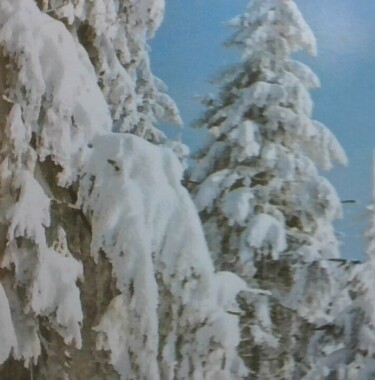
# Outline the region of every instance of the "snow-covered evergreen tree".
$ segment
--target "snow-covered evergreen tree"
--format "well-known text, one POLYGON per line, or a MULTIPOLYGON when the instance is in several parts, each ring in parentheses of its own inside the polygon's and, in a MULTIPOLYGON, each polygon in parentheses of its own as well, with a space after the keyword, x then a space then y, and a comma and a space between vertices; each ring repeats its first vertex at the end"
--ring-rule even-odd
POLYGON ((326 318, 326 307, 329 303, 333 285, 332 266, 322 259, 338 257, 338 242, 331 223, 341 215, 341 204, 331 184, 319 174, 317 166, 325 170, 331 169, 334 163, 346 164, 345 153, 331 132, 322 124, 311 119, 312 105, 309 90, 319 85, 318 78, 307 66, 291 58, 291 54, 302 50, 315 54, 315 37, 292 0, 252 0, 244 14, 233 19, 229 24, 237 30, 227 44, 241 49, 242 59, 240 63, 220 74, 220 86, 219 96, 203 99, 208 109, 196 125, 207 129, 210 136, 208 142, 196 155, 197 165, 190 175, 196 205, 203 221, 210 249, 218 269, 234 271, 246 278, 249 284, 272 292, 271 299, 263 296, 255 302, 245 296, 242 307, 248 311, 243 318, 243 342, 241 346, 242 355, 259 379, 300 378, 296 363, 302 359, 307 343, 303 341, 312 329, 309 324, 326 318))
POLYGON ((145 39, 160 23, 164 3, 160 1, 66 1, 0 0, 0 109, 1 135, 0 158, 0 303, 0 379, 69 379, 239 379, 246 373, 236 351, 239 340, 236 294, 247 287, 242 280, 230 273, 215 273, 195 209, 185 189, 180 185, 181 167, 174 153, 169 148, 157 146, 144 139, 159 143, 165 140, 155 126, 156 121, 165 116, 179 119, 174 105, 150 71, 145 39))
POLYGON ((42 6, 44 11, 65 23, 77 41, 85 48, 96 71, 99 83, 110 109, 113 122, 113 130, 121 132, 130 132, 145 138, 150 141, 161 143, 165 141, 165 137, 162 132, 155 127, 156 123, 161 120, 169 121, 178 125, 182 124, 175 103, 166 93, 166 87, 163 82, 152 74, 148 54, 147 37, 152 36, 162 21, 164 12, 164 0, 146 0, 135 2, 130 1, 102 0, 90 1, 82 0, 76 1, 44 0, 42 6))
POLYGON ((346 269, 345 273, 340 280, 347 279, 339 295, 332 300, 331 316, 332 320, 329 324, 322 326, 321 330, 314 338, 309 349, 310 369, 304 380, 326 379, 339 380, 355 379, 362 380, 370 380, 375 378, 375 306, 374 302, 375 282, 375 155, 374 153, 373 168, 373 188, 372 203, 368 208, 370 220, 365 236, 367 240, 367 245, 364 263, 352 262, 346 269))
POLYGON ((375 377, 375 304, 374 300, 375 284, 375 153, 374 151, 373 160, 372 204, 368 208, 370 219, 368 228, 365 234, 367 241, 366 256, 364 264, 357 267, 351 280, 349 290, 354 299, 349 315, 351 319, 351 327, 344 333, 350 340, 349 347, 353 350, 351 352, 353 360, 350 364, 348 372, 350 377, 366 380, 369 380, 375 377))

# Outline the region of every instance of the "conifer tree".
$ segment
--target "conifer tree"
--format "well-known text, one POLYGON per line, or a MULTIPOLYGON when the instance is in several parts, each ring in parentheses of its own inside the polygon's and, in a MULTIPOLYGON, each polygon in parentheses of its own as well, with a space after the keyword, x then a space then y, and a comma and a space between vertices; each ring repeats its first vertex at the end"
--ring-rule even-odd
POLYGON ((369 218, 369 225, 365 235, 367 242, 364 263, 352 262, 347 265, 341 276, 340 280, 343 285, 339 295, 333 298, 330 314, 332 319, 330 323, 322 327, 320 332, 312 340, 308 355, 310 368, 304 380, 313 380, 319 378, 338 380, 352 379, 369 380, 373 379, 375 375, 375 311, 374 307, 375 275, 375 153, 373 163, 373 185, 372 204, 368 206, 369 218))
POLYGON ((230 273, 215 274, 195 209, 186 191, 180 184, 182 170, 175 154, 163 145, 165 138, 156 128, 156 121, 168 116, 178 121, 178 114, 173 102, 150 71, 145 39, 161 22, 164 1, 96 1, 0 0, 0 133, 1 137, 0 152, 0 378, 6 380, 38 379, 42 380, 115 379, 240 379, 246 372, 236 352, 238 340, 236 293, 246 287, 242 280, 230 273))
POLYGON ((309 90, 319 86, 318 78, 307 66, 291 57, 292 53, 304 51, 314 54, 316 50, 314 35, 304 20, 293 0, 252 0, 244 14, 233 19, 228 24, 236 30, 227 45, 241 50, 241 62, 220 74, 218 96, 205 98, 206 111, 196 126, 208 129, 209 141, 196 155, 196 166, 190 174, 195 202, 203 222, 211 252, 218 270, 231 270, 243 276, 251 286, 272 292, 271 298, 263 295, 253 299, 247 294, 241 306, 246 312, 242 319, 242 342, 239 351, 258 379, 301 379, 303 355, 308 343, 308 336, 317 320, 325 320, 333 286, 332 267, 322 260, 338 257, 338 242, 331 222, 341 216, 341 204, 333 187, 318 171, 317 166, 325 170, 331 169, 334 163, 346 164, 345 153, 333 135, 323 124, 311 119, 312 105, 309 90))
POLYGON ((352 307, 349 314, 352 319, 350 330, 345 332, 350 341, 349 347, 352 348, 352 355, 353 361, 350 365, 349 372, 350 377, 368 380, 375 377, 375 305, 373 296, 375 291, 375 153, 373 154, 372 195, 372 204, 368 207, 369 215, 369 225, 365 235, 367 239, 367 244, 365 260, 363 265, 357 267, 351 280, 349 289, 354 299, 352 307))
POLYGON ((47 0, 42 2, 42 9, 50 15, 64 22, 77 40, 86 50, 95 69, 99 83, 110 109, 113 122, 113 130, 121 132, 130 132, 157 143, 165 142, 165 137, 162 132, 155 127, 158 121, 163 120, 180 125, 182 124, 177 108, 173 100, 167 94, 165 84, 151 73, 148 51, 147 39, 153 35, 162 22, 164 11, 164 1, 149 0, 136 3, 128 1, 106 1, 102 0, 92 1, 75 1, 69 0, 62 3, 60 0, 47 0))

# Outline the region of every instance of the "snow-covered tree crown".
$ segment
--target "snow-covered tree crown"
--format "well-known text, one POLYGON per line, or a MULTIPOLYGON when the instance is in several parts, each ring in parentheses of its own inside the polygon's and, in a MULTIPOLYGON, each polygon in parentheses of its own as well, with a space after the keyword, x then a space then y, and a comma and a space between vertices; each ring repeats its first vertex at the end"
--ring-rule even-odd
POLYGON ((247 10, 243 15, 235 17, 226 24, 239 30, 227 43, 228 46, 237 46, 243 50, 243 60, 251 59, 253 65, 259 65, 263 67, 269 67, 274 70, 278 63, 280 63, 292 53, 301 50, 305 50, 312 54, 316 54, 316 41, 313 33, 302 16, 295 3, 291 0, 255 0, 250 3, 247 10))
POLYGON ((255 225, 258 218, 264 226, 265 218, 261 214, 267 214, 268 227, 280 232, 272 233, 271 252, 282 251, 288 246, 292 250, 298 247, 314 245, 312 238, 317 243, 327 237, 326 248, 320 244, 324 256, 337 255, 337 242, 330 222, 341 215, 341 205, 334 190, 327 180, 319 175, 315 163, 324 169, 331 169, 335 162, 345 164, 347 160, 343 149, 329 130, 322 124, 311 119, 312 105, 309 89, 319 85, 318 77, 305 65, 291 58, 291 53, 301 50, 315 52, 315 38, 292 0, 253 0, 244 14, 233 19, 229 24, 237 30, 227 44, 242 48, 242 62, 225 71, 221 77, 221 89, 217 98, 204 99, 208 109, 196 126, 207 128, 211 136, 206 146, 197 154, 198 164, 192 175, 192 180, 202 184, 197 189, 196 201, 199 210, 208 213, 218 206, 230 225, 236 224, 244 226, 250 222, 255 225), (234 217, 232 210, 241 208, 241 214, 234 217), (229 197, 232 211, 228 213, 229 197), (218 197, 223 199, 218 203, 213 200, 218 197), (281 226, 286 226, 286 237, 281 226), (300 241, 296 245, 291 241, 300 241))
POLYGON ((81 0, 76 1, 42 0, 40 7, 50 15, 64 22, 78 41, 86 49, 95 68, 99 83, 103 91, 110 108, 114 131, 133 133, 153 142, 162 143, 166 141, 164 134, 154 126, 160 121, 164 121, 181 126, 182 122, 175 103, 168 95, 166 85, 152 73, 148 53, 147 39, 153 35, 163 20, 164 10, 164 0, 121 1, 115 0, 97 0, 93 1, 81 0))
MULTIPOLYGON (((261 122, 268 122, 270 130, 269 134, 273 133, 283 123, 282 128, 288 128, 288 136, 295 135, 300 142, 304 141, 304 148, 315 162, 325 170, 332 169, 334 161, 345 165, 347 160, 342 149, 330 132, 320 123, 310 120, 313 104, 308 90, 319 86, 319 80, 309 67, 291 58, 292 53, 300 51, 306 51, 312 54, 316 54, 316 40, 311 30, 303 18, 295 3, 291 0, 252 0, 244 14, 231 20, 228 24, 237 30, 227 43, 227 46, 240 48, 242 52, 242 62, 222 74, 221 84, 223 85, 222 104, 231 103, 235 96, 244 98, 239 113, 246 108, 248 118, 252 119, 262 117, 261 122), (263 111, 268 111, 263 115, 259 114, 263 111), (246 89, 246 93, 240 93, 246 89), (320 150, 319 154, 315 153, 320 150)), ((282 141, 287 146, 290 139, 282 141)), ((228 132, 229 127, 222 132, 228 132)), ((228 116, 221 113, 221 117, 228 116)), ((217 133, 216 128, 213 132, 217 133)))

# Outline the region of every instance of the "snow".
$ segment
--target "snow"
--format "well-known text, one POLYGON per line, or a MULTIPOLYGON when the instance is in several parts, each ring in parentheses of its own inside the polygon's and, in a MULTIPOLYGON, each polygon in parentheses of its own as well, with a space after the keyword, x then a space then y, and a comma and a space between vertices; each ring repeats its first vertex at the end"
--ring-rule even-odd
MULTIPOLYGON (((131 341, 136 338, 128 334, 129 326, 128 327, 127 307, 123 296, 120 295, 111 300, 106 312, 102 317, 100 322, 94 329, 98 334, 96 348, 100 350, 103 349, 111 352, 111 361, 119 374, 126 374, 132 366, 132 360, 127 349, 127 345, 123 342, 131 341)), ((154 367, 149 370, 154 370, 154 374, 158 373, 158 367, 154 367)), ((145 355, 149 356, 148 351, 145 355)), ((146 361, 149 358, 145 357, 146 361)))
POLYGON ((28 290, 30 302, 24 309, 25 314, 33 313, 48 317, 57 332, 65 339, 66 343, 70 343, 74 340, 77 347, 81 347, 81 339, 80 330, 83 317, 80 298, 80 293, 76 283, 78 279, 82 279, 83 273, 82 264, 73 258, 66 247, 65 233, 60 227, 60 235, 54 246, 63 245, 64 250, 49 248, 44 244, 35 252, 29 250, 31 249, 20 248, 14 243, 8 244, 2 264, 2 266, 10 269, 14 267, 17 282, 21 284, 31 286, 28 290))
POLYGON ((245 60, 252 55, 262 53, 262 64, 266 67, 275 61, 271 58, 271 54, 268 55, 268 45, 269 41, 277 41, 279 45, 277 51, 281 58, 289 54, 302 48, 312 54, 316 54, 316 41, 313 33, 307 24, 294 1, 288 0, 280 2, 279 0, 271 0, 261 1, 257 0, 250 3, 247 10, 242 16, 238 16, 234 18, 229 22, 229 26, 238 28, 239 30, 229 42, 232 44, 245 45, 243 59, 245 60), (284 20, 280 23, 275 26, 275 20, 284 20))
POLYGON ((316 121, 312 121, 314 122, 308 126, 310 127, 307 131, 308 141, 306 144, 306 149, 310 156, 325 170, 330 170, 333 166, 334 163, 338 163, 342 165, 347 165, 348 161, 346 154, 341 146, 333 135, 331 131, 329 131, 327 127, 316 121), (316 154, 319 150, 322 154, 316 154), (320 150, 316 149, 316 147, 320 147, 320 150))
MULTIPOLYGON (((269 291, 249 288, 260 253, 276 261, 286 250, 309 263, 334 255, 338 248, 331 221, 341 214, 341 204, 332 186, 317 173, 315 162, 324 169, 347 161, 344 151, 326 127, 310 119, 312 107, 308 89, 318 86, 319 81, 309 68, 289 58, 289 53, 302 49, 315 52, 315 39, 292 0, 254 0, 247 13, 231 23, 239 28, 231 42, 244 48, 243 60, 252 70, 243 71, 240 66, 223 77, 238 79, 239 87, 218 102, 212 101, 207 124, 211 136, 206 152, 192 178, 200 183, 195 200, 199 211, 219 214, 204 222, 213 257, 237 252, 249 285, 232 272, 215 271, 198 216, 186 189, 181 186, 183 168, 177 157, 186 162, 187 151, 180 142, 170 143, 155 125, 162 119, 182 125, 175 103, 167 94, 167 87, 151 72, 147 42, 161 23, 165 4, 163 0, 123 1, 43 1, 41 13, 34 0, 3 0, 0 4, 0 45, 7 60, 5 101, 11 109, 6 122, 1 149, 1 222, 6 240, 0 275, 0 364, 12 353, 15 359, 37 363, 43 349, 51 356, 40 326, 41 322, 59 334, 67 346, 82 349, 81 329, 85 321, 81 301, 80 286, 84 284, 83 263, 68 250, 72 245, 61 225, 51 218, 50 204, 60 202, 85 215, 92 228, 90 254, 98 263, 100 255, 110 262, 117 288, 103 315, 96 315, 97 350, 108 350, 109 360, 122 379, 240 379, 248 375, 237 352, 240 339, 238 293, 254 310, 250 328, 253 341, 259 346, 278 348, 284 337, 276 338, 269 300, 293 307, 311 322, 333 318, 341 306, 336 302, 330 315, 326 309, 330 270, 322 266, 316 272, 291 268, 293 283, 287 297, 276 288, 272 297, 269 291), (64 192, 74 192, 78 186, 78 200, 74 205, 54 198, 56 185, 64 192), (60 171, 56 183, 43 172, 41 162, 50 158, 60 171), (287 245, 287 239, 298 241, 292 248, 287 245), (254 74, 259 74, 259 81, 251 82, 254 74)), ((352 307, 365 310, 366 325, 360 331, 361 349, 368 349, 374 342, 372 308, 368 290, 360 278, 370 284, 373 265, 371 270, 357 273, 352 277, 358 297, 352 307)), ((348 352, 334 345, 326 362, 328 367, 348 352)), ((346 317, 335 322, 347 326, 350 321, 346 317)), ((360 376, 372 368, 370 362, 360 376)))
POLYGON ((273 259, 277 259, 279 253, 287 249, 285 232, 282 224, 277 220, 271 216, 266 214, 260 214, 253 217, 248 226, 247 239, 248 246, 254 249, 265 249, 265 253, 270 253, 273 259))
POLYGON ((30 238, 38 244, 43 245, 45 237, 45 227, 49 226, 50 222, 49 211, 49 203, 50 201, 39 184, 30 172, 25 170, 19 172, 14 181, 14 186, 19 192, 18 202, 9 208, 6 218, 11 222, 8 231, 8 239, 11 240, 18 237, 23 237, 30 238))
MULTIPOLYGON (((33 313, 50 318, 56 329, 65 339, 68 344, 74 339, 77 346, 81 346, 80 326, 83 317, 81 307, 79 290, 76 285, 76 281, 84 275, 82 265, 72 257, 67 247, 65 232, 59 226, 57 240, 53 243, 54 247, 49 247, 47 243, 46 228, 50 227, 50 200, 39 183, 33 176, 36 160, 36 153, 28 144, 31 137, 30 130, 23 122, 21 114, 21 107, 15 104, 12 108, 5 127, 5 134, 8 140, 7 148, 11 153, 2 163, 3 188, 9 191, 11 199, 8 204, 3 206, 6 210, 3 221, 7 224, 7 242, 1 264, 2 268, 14 269, 15 275, 15 284, 28 285, 27 294, 28 303, 24 307, 24 313, 28 314, 33 313)), ((20 343, 20 355, 28 360, 33 353, 39 353, 37 349, 31 348, 26 354, 20 343)), ((34 342, 34 334, 29 337, 34 342)), ((17 335, 26 335, 17 331, 17 335)), ((33 347, 35 343, 29 343, 33 347)), ((19 326, 15 325, 16 331, 19 326)))
POLYGON ((236 223, 243 226, 251 215, 251 210, 252 208, 251 201, 254 197, 253 192, 248 188, 239 188, 227 193, 223 198, 222 203, 222 210, 223 214, 227 217, 229 221, 229 225, 236 223))
POLYGON ((96 328, 100 335, 99 346, 110 350, 113 365, 124 378, 131 378, 131 373, 122 364, 128 362, 127 351, 136 354, 134 359, 141 370, 139 376, 159 378, 157 360, 159 339, 158 332, 158 320, 163 324, 163 318, 172 316, 157 315, 159 311, 172 304, 183 310, 182 315, 171 319, 169 332, 162 350, 165 354, 162 365, 171 371, 168 378, 185 378, 192 370, 198 380, 204 374, 215 373, 223 356, 227 357, 227 364, 221 372, 231 379, 231 365, 236 362, 236 347, 239 337, 237 330, 237 318, 227 313, 227 308, 235 305, 235 293, 243 283, 233 274, 226 275, 226 288, 216 279, 199 220, 187 192, 180 184, 182 168, 171 150, 154 146, 135 136, 108 134, 93 138, 91 152, 83 169, 86 175, 81 179, 78 204, 91 219, 93 234, 91 252, 96 258, 99 252, 104 252, 112 264, 115 277, 122 295, 113 300, 96 328), (176 339, 185 340, 183 362, 176 367, 176 339), (207 358, 212 338, 219 344, 207 358), (193 326, 200 326, 192 343, 194 333, 190 332, 193 326), (166 286, 169 295, 161 293, 160 284, 166 286), (120 345, 117 329, 122 328, 123 333, 120 345), (111 323, 108 321, 119 320, 120 313, 124 322, 111 323), (139 340, 138 336, 147 336, 146 341, 139 340), (202 361, 205 356, 206 366, 202 361))
POLYGON ((225 191, 225 181, 229 173, 229 170, 223 170, 214 173, 205 179, 205 180, 201 185, 195 197, 194 201, 198 211, 202 211, 206 208, 210 210, 216 198, 218 198, 221 192, 225 191))
POLYGON ((17 61, 19 72, 13 72, 9 79, 14 86, 6 94, 9 100, 21 106, 24 124, 39 136, 37 151, 38 155, 42 160, 49 155, 67 171, 60 174, 61 183, 70 182, 75 179, 78 163, 78 157, 82 148, 93 135, 111 129, 108 107, 98 85, 95 73, 89 61, 87 54, 74 40, 63 24, 40 12, 33 0, 18 1, 3 1, 0 5, 0 41, 5 53, 17 61), (26 91, 27 97, 22 96, 26 91))
POLYGON ((292 59, 287 63, 287 67, 288 71, 298 78, 306 88, 310 88, 313 89, 319 87, 320 87, 320 81, 316 74, 306 65, 301 62, 292 59))
MULTIPOLYGON (((57 185, 65 188, 79 180, 78 202, 68 206, 78 210, 81 206, 92 226, 91 254, 95 259, 104 254, 111 262, 119 293, 110 303, 105 313, 97 316, 98 349, 110 350, 111 362, 122 378, 187 378, 192 372, 194 378, 239 378, 245 371, 235 349, 239 341, 238 318, 227 311, 236 307, 235 294, 242 282, 234 275, 227 275, 225 287, 216 277, 197 214, 186 191, 181 185, 182 168, 172 150, 154 146, 137 137, 122 135, 108 131, 132 132, 157 143, 164 143, 165 139, 154 125, 161 117, 180 123, 174 102, 165 94, 166 86, 151 73, 145 39, 161 23, 164 1, 147 1, 119 5, 114 2, 67 2, 62 6, 57 0, 43 4, 45 11, 71 25, 69 27, 40 12, 33 0, 0 2, 0 42, 7 57, 16 69, 9 70, 9 87, 5 96, 13 108, 7 122, 1 173, 7 200, 3 204, 8 243, 1 265, 9 270, 4 305, 10 304, 11 316, 5 306, 0 314, 8 327, 13 320, 14 338, 10 328, 1 352, 3 361, 14 346, 14 358, 37 362, 44 342, 38 327, 40 317, 51 328, 61 335, 67 345, 82 347, 81 328, 84 322, 78 282, 83 280, 83 264, 70 253, 64 228, 55 223, 51 225, 50 202, 59 202, 44 173, 40 162, 50 157, 60 172, 57 185), (76 21, 88 23, 95 30, 90 41, 81 42, 76 21), (98 57, 87 56, 85 43, 98 48, 98 57), (20 298, 10 281, 25 289, 25 298, 20 298), (52 243, 48 243, 51 233, 57 235, 52 243)), ((187 153, 175 143, 173 147, 182 156, 187 153)))
POLYGON ((0 339, 1 343, 0 348, 0 365, 7 359, 12 348, 16 346, 17 343, 13 325, 11 315, 8 299, 4 291, 3 287, 0 282, 0 306, 1 304, 0 313, 0 339))
POLYGON ((232 130, 229 134, 229 139, 243 148, 243 153, 239 160, 239 161, 244 160, 250 157, 259 155, 260 150, 260 146, 257 142, 257 138, 256 138, 259 133, 259 126, 255 123, 249 120, 247 120, 242 123, 236 128, 232 130))
POLYGON ((64 230, 60 227, 58 233, 59 235, 57 240, 54 244, 57 250, 51 249, 42 251, 38 258, 39 262, 39 266, 35 272, 35 279, 32 286, 31 293, 31 307, 34 312, 39 315, 44 315, 52 320, 55 325, 55 329, 63 337, 66 344, 74 342, 77 348, 81 348, 81 333, 80 331, 83 318, 80 297, 80 291, 76 284, 79 279, 83 281, 83 267, 81 263, 74 259, 68 249, 64 230))
MULTIPOLYGON (((239 378, 246 373, 235 349, 239 341, 238 317, 229 312, 236 310, 235 294, 245 286, 234 274, 215 274, 198 216, 187 192, 181 185, 182 167, 171 149, 154 146, 143 139, 166 145, 165 138, 154 126, 161 118, 180 123, 176 106, 166 93, 166 86, 152 74, 147 51, 146 37, 151 35, 161 22, 165 2, 148 0, 133 3, 110 1, 84 2, 43 1, 44 15, 33 0, 5 0, 0 3, 0 43, 8 61, 6 100, 12 107, 5 130, 1 165, 3 222, 8 243, 0 266, 7 269, 7 276, 0 286, 0 296, 3 306, 0 316, 9 330, 7 335, 0 330, 5 343, 0 352, 4 361, 12 348, 15 359, 36 363, 43 349, 49 351, 39 326, 41 321, 61 336, 66 344, 79 349, 82 345, 81 330, 84 320, 78 283, 83 281, 83 263, 70 252, 71 245, 62 226, 51 217, 50 204, 66 203, 53 187, 71 191, 79 185, 77 204, 66 204, 74 210, 82 210, 92 227, 91 254, 96 261, 101 254, 111 262, 118 292, 104 314, 96 316, 97 348, 110 351, 110 360, 122 379, 146 378, 163 379, 239 378), (41 163, 50 158, 47 164, 61 170, 57 178, 48 178, 41 163), (82 39, 78 25, 86 23, 92 28, 92 34, 82 39), (131 132, 144 138, 111 132, 131 132), (14 286, 24 289, 24 296, 20 296, 14 286), (97 55, 87 54, 97 48, 97 55)), ((183 160, 186 152, 181 145, 172 144, 183 160)))
MULTIPOLYGON (((13 354, 14 358, 19 360, 22 359, 26 368, 29 366, 30 362, 36 364, 37 360, 41 353, 41 346, 38 334, 39 327, 36 320, 31 315, 27 315, 21 302, 16 290, 9 280, 3 280, 2 284, 6 293, 7 301, 9 304, 14 333, 16 338, 16 342, 13 347, 13 354)), ((11 334, 12 329, 8 330, 11 334)), ((6 303, 2 303, 2 305, 6 305, 6 303)))
POLYGON ((272 84, 265 82, 256 82, 248 88, 240 92, 244 93, 242 95, 246 100, 248 102, 257 106, 261 108, 269 104, 285 103, 287 100, 287 95, 284 88, 279 84, 272 84))
POLYGON ((86 53, 74 40, 63 24, 39 12, 34 1, 3 1, 0 5, 0 42, 9 60, 9 87, 6 94, 8 102, 13 103, 6 122, 1 165, 1 174, 4 196, 2 200, 2 221, 5 225, 7 242, 1 266, 14 273, 13 286, 24 287, 23 298, 9 284, 5 283, 17 343, 14 347, 14 358, 25 360, 25 366, 32 360, 36 362, 41 352, 38 317, 43 316, 49 321, 50 327, 59 333, 67 344, 73 344, 77 347, 81 346, 81 326, 83 318, 78 281, 83 279, 83 268, 81 263, 72 256, 68 249, 65 233, 60 225, 51 226, 50 213, 51 194, 37 162, 51 156, 55 163, 61 166, 60 185, 68 184, 76 179, 84 148, 91 137, 110 129, 111 123, 107 106, 97 83, 96 76, 86 53), (57 237, 50 247, 47 241, 46 230, 57 231, 57 237), (35 176, 37 165, 40 178, 35 176))
POLYGON ((238 306, 235 300, 237 295, 242 291, 248 289, 246 282, 233 273, 225 271, 221 271, 216 273, 216 279, 218 290, 218 304, 227 310, 234 312, 239 311, 238 306))
POLYGON ((113 130, 121 132, 128 132, 136 134, 146 139, 160 144, 166 142, 166 138, 162 132, 155 127, 160 119, 176 125, 183 125, 175 103, 167 94, 167 89, 160 79, 154 76, 151 70, 148 54, 147 38, 151 38, 162 21, 165 4, 163 0, 144 0, 136 2, 119 2, 115 0, 81 1, 77 2, 70 0, 62 7, 59 1, 54 0, 49 2, 52 9, 57 8, 57 17, 70 23, 74 34, 76 34, 87 51, 95 50, 95 56, 91 56, 92 61, 113 121, 113 130), (85 23, 94 32, 82 38, 77 31, 77 27, 85 23))
POLYGON ((246 318, 240 319, 243 338, 240 350, 246 364, 255 371, 258 377, 271 378, 275 377, 300 378, 304 370, 298 365, 312 335, 315 324, 333 319, 329 304, 333 295, 337 295, 342 280, 331 280, 335 272, 324 260, 339 257, 339 243, 332 223, 342 215, 342 205, 334 188, 318 171, 317 166, 328 171, 335 163, 346 164, 347 159, 344 151, 334 136, 326 127, 312 119, 313 104, 309 90, 319 86, 319 80, 310 68, 292 58, 292 53, 302 51, 316 53, 316 39, 293 0, 252 0, 243 15, 238 16, 228 23, 235 30, 227 45, 241 50, 241 62, 220 74, 218 96, 205 99, 206 111, 195 126, 208 129, 209 137, 207 143, 196 155, 196 166, 190 173, 195 203, 202 218, 211 254, 218 270, 232 270, 244 277, 249 287, 264 288, 273 294, 269 297, 260 294, 252 297, 240 295, 246 318), (273 357, 280 357, 280 361, 273 361, 273 357), (254 359, 255 349, 260 354, 254 359))

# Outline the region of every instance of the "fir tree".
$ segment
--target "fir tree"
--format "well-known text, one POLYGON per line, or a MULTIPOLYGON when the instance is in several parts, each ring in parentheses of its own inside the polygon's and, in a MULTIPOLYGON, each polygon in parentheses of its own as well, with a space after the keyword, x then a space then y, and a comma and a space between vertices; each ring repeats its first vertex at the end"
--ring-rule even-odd
POLYGON ((375 313, 373 297, 375 288, 375 207, 375 155, 374 153, 373 168, 373 185, 372 204, 368 206, 369 216, 369 225, 365 235, 367 242, 365 259, 363 263, 352 262, 347 265, 339 281, 343 284, 340 293, 332 301, 332 307, 330 313, 332 321, 327 325, 322 327, 320 332, 313 339, 309 350, 310 370, 304 379, 309 380, 324 378, 335 380, 357 379, 364 380, 372 380, 375 375, 375 313))
POLYGON ((48 0, 40 2, 41 9, 64 23, 78 42, 84 47, 95 69, 99 83, 108 104, 113 122, 113 130, 120 132, 130 132, 156 143, 161 143, 166 141, 164 134, 154 126, 161 120, 178 125, 182 124, 177 108, 173 100, 166 93, 167 89, 164 83, 151 73, 148 51, 147 39, 153 35, 162 21, 164 13, 164 1, 147 0, 137 3, 129 1, 100 0, 92 1, 73 1, 48 0))
POLYGON ((145 38, 160 24, 164 3, 160 1, 68 1, 0 0, 0 82, 1 138, 0 161, 0 303, 0 377, 5 380, 26 378, 49 379, 239 379, 246 373, 236 351, 238 340, 236 293, 246 287, 242 280, 230 273, 215 274, 195 209, 186 191, 180 184, 182 169, 174 153, 170 149, 148 142, 161 143, 165 140, 156 128, 156 121, 165 116, 178 118, 174 105, 150 71, 145 38))
POLYGON ((262 297, 255 302, 245 295, 242 307, 247 310, 242 320, 243 341, 239 350, 258 379, 300 378, 303 371, 301 362, 314 322, 325 319, 333 285, 332 267, 323 260, 338 257, 338 242, 331 222, 341 216, 341 205, 333 186, 317 171, 317 166, 328 171, 335 162, 346 164, 346 156, 336 139, 324 125, 311 119, 312 105, 309 90, 319 85, 318 78, 307 66, 291 58, 291 54, 302 50, 315 54, 315 37, 292 0, 253 0, 244 14, 235 18, 228 24, 237 30, 228 42, 228 46, 241 49, 242 57, 241 62, 220 75, 218 96, 204 99, 207 110, 196 126, 208 129, 209 141, 196 155, 196 166, 190 176, 195 202, 202 219, 211 252, 218 270, 231 270, 243 276, 251 286, 271 291, 272 298, 262 297))

